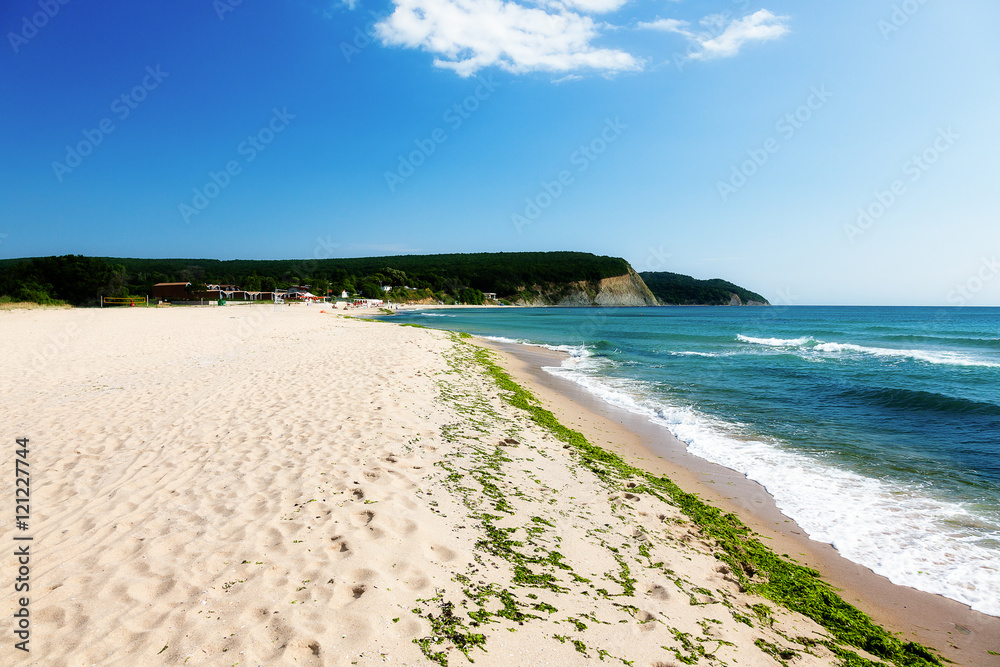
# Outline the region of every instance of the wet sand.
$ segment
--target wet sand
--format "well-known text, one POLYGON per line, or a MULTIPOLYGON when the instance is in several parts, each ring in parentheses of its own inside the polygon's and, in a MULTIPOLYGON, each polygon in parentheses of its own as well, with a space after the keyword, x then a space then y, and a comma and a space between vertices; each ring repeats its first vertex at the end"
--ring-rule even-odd
POLYGON ((903 639, 932 647, 958 665, 1000 665, 1000 657, 987 651, 1000 652, 1000 618, 982 614, 959 602, 904 586, 898 586, 868 568, 843 558, 831 545, 811 540, 795 522, 783 514, 765 488, 742 474, 687 453, 686 445, 666 430, 643 417, 608 404, 576 384, 542 370, 546 366, 559 366, 566 354, 538 347, 478 340, 501 354, 502 364, 517 382, 530 389, 563 424, 584 434, 593 443, 617 453, 635 466, 667 476, 686 491, 697 494, 709 503, 739 516, 744 523, 765 538, 774 550, 822 573, 822 578, 840 591, 841 596, 903 639))

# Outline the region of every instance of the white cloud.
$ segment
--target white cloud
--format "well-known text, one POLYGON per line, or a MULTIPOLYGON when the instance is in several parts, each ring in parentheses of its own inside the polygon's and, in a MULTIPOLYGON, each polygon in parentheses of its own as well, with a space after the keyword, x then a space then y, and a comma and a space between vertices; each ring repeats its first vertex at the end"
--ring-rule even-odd
POLYGON ((625 0, 563 0, 561 4, 552 3, 549 11, 536 7, 528 7, 509 0, 395 0, 395 11, 377 25, 378 32, 385 44, 423 49, 435 55, 434 65, 452 69, 461 76, 470 76, 482 68, 496 66, 515 73, 545 71, 562 73, 583 70, 611 73, 641 69, 641 64, 633 55, 621 50, 595 47, 592 43, 600 34, 598 27, 591 18, 569 10, 567 6, 593 12, 606 11, 621 5, 625 0))
MULTIPOLYGON (((606 74, 643 69, 643 61, 624 49, 600 47, 594 44, 605 33, 618 30, 620 26, 595 22, 591 15, 619 11, 629 0, 395 0, 392 14, 378 23, 377 32, 384 44, 424 50, 433 55, 435 66, 452 70, 465 78, 486 67, 498 67, 517 74, 542 71, 565 75, 589 71, 606 74)), ((688 59, 699 60, 735 56, 745 44, 777 39, 789 32, 787 18, 763 9, 736 19, 729 13, 706 16, 696 25, 677 19, 662 19, 638 24, 638 28, 680 34, 689 41, 688 59)), ((353 5, 357 0, 333 0, 353 5)))
POLYGON ((586 13, 605 13, 615 11, 627 4, 628 0, 556 0, 549 5, 555 9, 565 8, 586 13))
POLYGON ((724 15, 714 15, 703 18, 700 23, 706 30, 699 32, 692 31, 688 22, 671 19, 665 19, 639 24, 638 28, 655 30, 680 34, 688 38, 697 49, 688 56, 693 59, 706 59, 735 56, 747 42, 762 42, 779 38, 789 32, 787 16, 777 16, 764 8, 754 13, 739 19, 728 21, 724 15))
POLYGON ((655 21, 639 23, 638 27, 642 29, 648 29, 682 34, 686 36, 692 34, 685 29, 690 25, 688 22, 674 19, 659 19, 655 21))
POLYGON ((704 58, 735 56, 744 43, 754 41, 767 41, 779 38, 789 32, 787 21, 788 17, 774 15, 770 11, 762 9, 742 19, 732 21, 722 34, 717 37, 702 43, 704 58))

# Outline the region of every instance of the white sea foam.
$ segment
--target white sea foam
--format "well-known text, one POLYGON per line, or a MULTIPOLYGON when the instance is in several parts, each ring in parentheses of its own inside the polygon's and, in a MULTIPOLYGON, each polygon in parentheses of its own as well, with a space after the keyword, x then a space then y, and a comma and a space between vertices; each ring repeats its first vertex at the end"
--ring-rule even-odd
POLYGON ((502 336, 486 335, 478 335, 479 338, 496 342, 508 344, 517 344, 541 348, 564 353, 569 357, 562 363, 566 366, 576 366, 580 363, 594 358, 591 352, 587 349, 585 345, 551 345, 531 342, 521 339, 514 339, 502 336))
POLYGON ((809 337, 805 337, 792 339, 766 338, 759 338, 751 337, 740 334, 736 338, 742 342, 775 347, 795 347, 804 345, 813 340, 809 337))
POLYGON ((608 403, 645 416, 687 444, 690 453, 738 471, 764 486, 785 514, 797 521, 812 539, 832 544, 845 557, 874 570, 896 583, 954 599, 984 613, 1000 616, 1000 564, 995 547, 1000 538, 1000 520, 973 514, 961 503, 935 498, 926 491, 860 475, 825 461, 789 450, 780 443, 752 439, 741 435, 739 426, 704 415, 693 408, 674 406, 650 398, 650 387, 641 381, 602 377, 594 372, 595 366, 581 368, 577 363, 545 370, 579 384, 608 403))
POLYGON ((672 351, 669 353, 673 356, 693 356, 711 358, 722 356, 722 355, 715 353, 706 353, 694 351, 672 351))
POLYGON ((869 347, 852 344, 838 343, 821 343, 812 348, 815 351, 833 353, 852 352, 888 358, 908 358, 934 364, 965 366, 994 367, 1000 367, 1000 363, 978 358, 955 352, 915 350, 869 347))
POLYGON ((499 336, 481 335, 477 337, 484 339, 507 344, 521 344, 530 345, 532 344, 520 339, 512 339, 507 337, 499 336))
POLYGON ((799 355, 808 360, 813 360, 822 353, 829 355, 859 354, 885 358, 897 358, 910 359, 927 363, 946 365, 986 367, 1000 367, 1000 362, 956 352, 912 349, 901 349, 865 346, 849 343, 826 342, 818 341, 810 337, 791 339, 765 338, 756 338, 738 334, 737 340, 747 343, 772 347, 796 348, 799 355))

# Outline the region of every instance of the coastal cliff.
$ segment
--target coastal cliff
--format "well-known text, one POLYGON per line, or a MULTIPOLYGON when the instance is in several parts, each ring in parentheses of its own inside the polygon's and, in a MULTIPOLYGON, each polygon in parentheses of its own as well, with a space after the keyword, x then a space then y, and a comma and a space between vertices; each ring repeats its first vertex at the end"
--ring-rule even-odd
POLYGON ((553 283, 522 288, 514 304, 528 306, 654 306, 659 304, 640 276, 629 266, 627 273, 594 281, 576 281, 565 283, 553 283))

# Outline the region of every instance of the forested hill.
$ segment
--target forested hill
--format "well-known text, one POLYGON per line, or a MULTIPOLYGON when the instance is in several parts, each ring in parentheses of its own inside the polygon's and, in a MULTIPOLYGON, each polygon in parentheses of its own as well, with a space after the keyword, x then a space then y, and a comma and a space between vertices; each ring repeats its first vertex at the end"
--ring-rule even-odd
POLYGON ((761 295, 724 280, 720 279, 700 280, 686 275, 667 272, 643 272, 639 274, 650 290, 663 305, 729 305, 734 303, 734 294, 743 305, 770 305, 766 298, 761 295))
POLYGON ((319 280, 327 280, 333 289, 358 288, 369 276, 377 282, 431 289, 437 292, 464 286, 510 298, 529 285, 591 281, 627 274, 630 265, 623 259, 578 252, 487 253, 415 255, 308 260, 270 260, 106 259, 109 263, 123 264, 129 274, 155 277, 154 282, 163 282, 160 277, 182 277, 188 273, 203 273, 212 280, 206 282, 242 284, 251 276, 272 277, 280 284, 311 284, 319 280))
POLYGON ((742 302, 766 303, 764 297, 722 280, 699 281, 691 277, 668 273, 644 273, 640 279, 624 259, 577 252, 520 252, 390 256, 361 258, 297 260, 241 260, 103 258, 74 255, 0 261, 0 301, 66 302, 79 305, 96 303, 100 296, 142 296, 151 294, 153 284, 164 282, 189 282, 194 293, 205 289, 208 284, 233 284, 245 290, 270 292, 296 285, 309 285, 313 293, 385 298, 395 302, 484 304, 484 293, 494 293, 503 302, 525 305, 657 305, 657 301, 667 304, 730 304, 735 293, 742 302))
POLYGON ((190 282, 195 286, 206 284, 234 284, 250 291, 269 291, 307 283, 315 294, 346 292, 367 297, 384 297, 383 285, 395 288, 388 296, 400 300, 483 303, 483 292, 491 292, 509 302, 521 302, 557 292, 571 284, 593 292, 602 280, 630 274, 631 268, 624 259, 577 252, 526 252, 388 256, 361 258, 281 260, 147 259, 70 256, 0 261, 0 298, 45 303, 58 299, 76 304, 93 302, 100 296, 149 295, 154 284, 162 282, 190 282))

